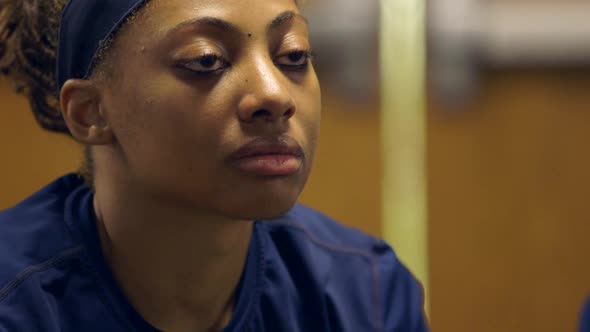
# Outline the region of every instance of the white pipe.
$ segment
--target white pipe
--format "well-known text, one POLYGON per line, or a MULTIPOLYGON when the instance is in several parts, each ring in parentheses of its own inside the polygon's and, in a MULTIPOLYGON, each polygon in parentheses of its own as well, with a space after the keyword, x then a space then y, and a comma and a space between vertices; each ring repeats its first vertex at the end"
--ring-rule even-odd
POLYGON ((383 223, 385 239, 394 246, 398 255, 423 284, 424 288, 428 289, 426 175, 425 79, 425 0, 381 0, 381 70, 382 106, 381 115, 383 155, 383 180, 382 185, 383 223))

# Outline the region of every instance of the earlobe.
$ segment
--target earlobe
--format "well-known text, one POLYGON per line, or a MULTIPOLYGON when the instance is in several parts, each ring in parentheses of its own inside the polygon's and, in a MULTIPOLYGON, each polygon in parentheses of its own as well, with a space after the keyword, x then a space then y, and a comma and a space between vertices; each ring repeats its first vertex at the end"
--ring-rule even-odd
POLYGON ((101 109, 101 93, 94 83, 87 80, 73 79, 67 81, 61 89, 60 98, 61 109, 63 117, 73 137, 83 144, 92 145, 103 145, 112 143, 114 136, 110 127, 101 109))
POLYGON ((93 125, 89 128, 88 135, 88 140, 95 143, 86 143, 89 144, 102 145, 111 143, 113 140, 113 136, 111 128, 107 125, 93 125))

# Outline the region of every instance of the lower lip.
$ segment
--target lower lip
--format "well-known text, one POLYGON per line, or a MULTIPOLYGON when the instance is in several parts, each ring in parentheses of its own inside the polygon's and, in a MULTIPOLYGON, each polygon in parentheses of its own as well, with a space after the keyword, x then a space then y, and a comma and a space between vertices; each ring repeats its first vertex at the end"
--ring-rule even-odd
POLYGON ((291 155, 260 155, 257 156, 242 158, 235 161, 234 164, 237 168, 245 172, 266 176, 285 176, 294 174, 300 169, 302 162, 301 158, 291 155))

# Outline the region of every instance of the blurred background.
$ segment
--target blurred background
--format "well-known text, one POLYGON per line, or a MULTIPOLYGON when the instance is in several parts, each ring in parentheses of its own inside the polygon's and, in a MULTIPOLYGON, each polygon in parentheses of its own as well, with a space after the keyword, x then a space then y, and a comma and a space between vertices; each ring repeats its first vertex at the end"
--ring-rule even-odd
MULTIPOLYGON (((590 4, 587 0, 368 0, 310 0, 305 11, 310 20, 317 67, 324 93, 322 133, 312 176, 301 201, 368 233, 386 238, 427 287, 431 329, 438 332, 477 331, 482 332, 575 331, 582 300, 590 294, 590 203, 590 154, 585 151, 590 134, 590 4)), ((82 149, 66 137, 45 132, 37 128, 26 101, 13 93, 8 82, 0 81, 0 209, 11 206, 61 174, 78 169, 82 149)))

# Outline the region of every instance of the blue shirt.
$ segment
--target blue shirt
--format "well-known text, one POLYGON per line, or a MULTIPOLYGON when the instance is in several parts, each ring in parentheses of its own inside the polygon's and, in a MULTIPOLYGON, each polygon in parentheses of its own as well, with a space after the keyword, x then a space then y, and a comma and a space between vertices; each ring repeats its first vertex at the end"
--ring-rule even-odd
MULTIPOLYGON (((420 285, 385 242, 344 226, 313 210, 298 205, 281 218, 255 222, 245 268, 238 288, 234 316, 224 331, 278 332, 313 331, 354 332, 374 331, 419 332, 428 331, 423 313, 423 295, 420 285)), ((92 206, 93 193, 77 175, 68 175, 59 179, 16 206, 0 213, 0 331, 87 332, 156 331, 130 304, 114 280, 102 254, 92 206)))
POLYGON ((580 328, 579 332, 590 332, 590 299, 589 299, 582 311, 582 313, 580 323, 580 328))

